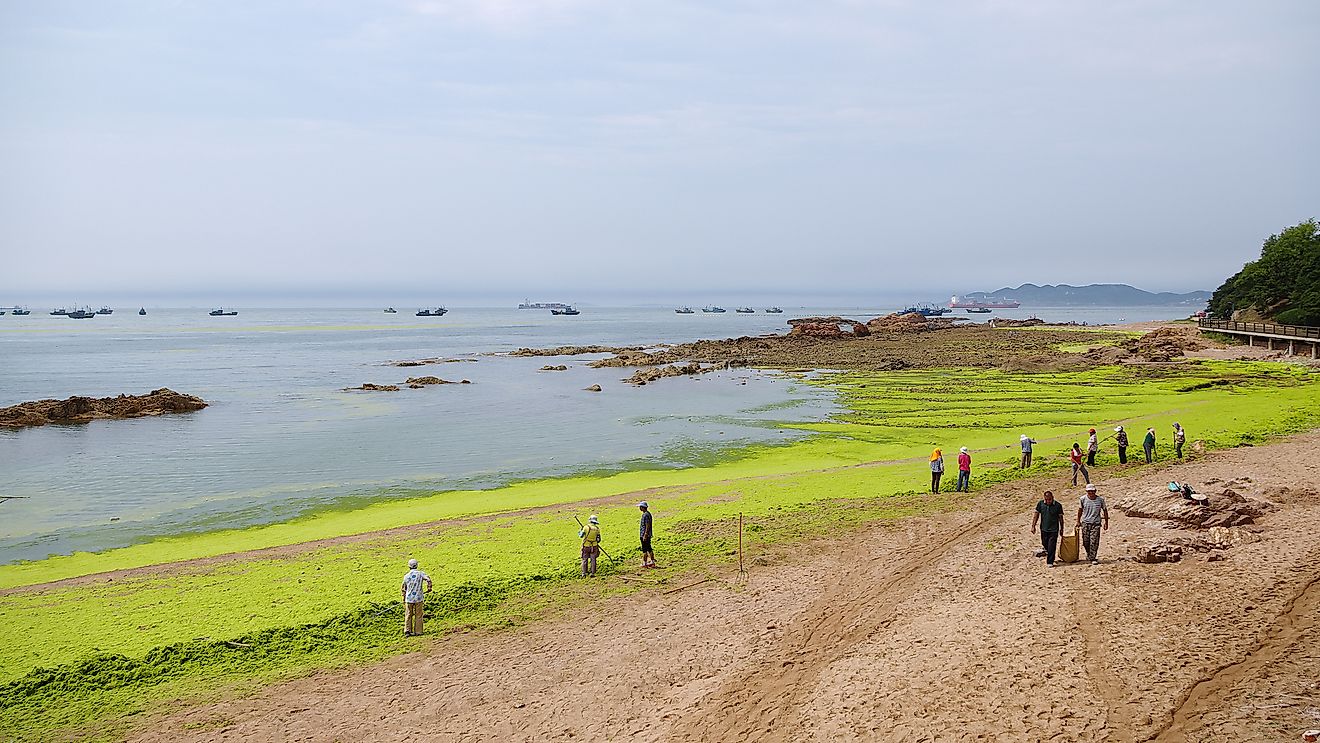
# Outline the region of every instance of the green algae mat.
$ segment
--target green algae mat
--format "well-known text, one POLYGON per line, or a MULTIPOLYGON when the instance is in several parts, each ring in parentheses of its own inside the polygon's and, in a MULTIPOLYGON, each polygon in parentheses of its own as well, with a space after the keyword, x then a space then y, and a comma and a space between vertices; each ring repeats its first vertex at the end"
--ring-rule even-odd
MULTIPOLYGON (((526 482, 495 490, 441 493, 266 526, 165 539, 126 548, 0 567, 0 738, 119 737, 141 714, 216 695, 235 694, 316 669, 375 660, 419 647, 402 639, 398 584, 409 556, 418 558, 437 584, 427 609, 429 642, 441 641, 448 628, 509 626, 542 615, 585 593, 621 594, 640 589, 622 582, 577 580, 575 515, 600 514, 607 551, 628 559, 624 567, 604 566, 606 576, 629 569, 635 561, 636 499, 647 498, 655 515, 657 556, 676 573, 726 558, 737 546, 736 514, 746 513, 748 549, 757 551, 835 530, 958 506, 956 496, 928 497, 928 454, 941 446, 951 470, 959 446, 973 450, 973 487, 982 489, 1023 475, 1015 467, 1020 433, 1038 440, 1033 475, 1067 467, 1064 452, 1093 426, 1107 435, 1120 422, 1130 429, 1135 451, 1147 426, 1157 428, 1162 460, 1172 456, 1169 436, 1175 420, 1209 449, 1257 443, 1312 427, 1320 417, 1320 374, 1300 366, 1244 362, 1207 362, 1171 365, 1101 367, 1079 372, 1025 374, 980 370, 830 373, 810 380, 835 390, 847 410, 826 423, 792 424, 815 435, 790 445, 744 449, 706 467, 526 482)), ((1119 470, 1112 441, 1106 441, 1093 473, 1097 481, 1119 470)))

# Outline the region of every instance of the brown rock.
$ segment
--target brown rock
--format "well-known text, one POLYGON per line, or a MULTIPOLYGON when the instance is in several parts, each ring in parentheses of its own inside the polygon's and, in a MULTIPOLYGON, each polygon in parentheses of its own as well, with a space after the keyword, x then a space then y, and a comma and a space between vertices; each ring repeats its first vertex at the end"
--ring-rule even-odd
POLYGON ((443 384, 453 384, 453 382, 434 376, 425 376, 421 377, 411 377, 406 380, 405 384, 412 386, 438 385, 443 384))
POLYGON ((167 388, 161 388, 144 395, 95 398, 76 396, 61 400, 48 399, 25 403, 0 409, 0 427, 15 428, 44 425, 50 423, 85 423, 95 419, 122 419, 194 411, 206 408, 208 403, 197 397, 176 392, 167 388))
POLYGON ((400 387, 397 385, 380 385, 372 383, 363 383, 361 386, 357 387, 344 388, 344 391, 399 391, 400 387))
POLYGON ((585 391, 598 392, 602 392, 602 387, 598 384, 593 384, 586 388, 584 387, 585 391))
POLYGON ((540 371, 566 371, 568 367, 565 365, 547 365, 540 368, 540 371))

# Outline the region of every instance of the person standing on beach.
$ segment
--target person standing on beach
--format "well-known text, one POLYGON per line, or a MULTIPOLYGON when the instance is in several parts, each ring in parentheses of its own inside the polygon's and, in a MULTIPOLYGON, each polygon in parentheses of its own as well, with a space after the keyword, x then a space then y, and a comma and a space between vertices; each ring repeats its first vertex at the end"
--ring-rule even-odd
POLYGON ((929 463, 931 474, 931 492, 938 494, 943 473, 944 473, 944 462, 942 456, 942 452, 940 448, 935 448, 931 454, 929 463))
POLYGON ((1096 429, 1092 428, 1089 431, 1087 454, 1087 465, 1091 467, 1095 467, 1095 458, 1098 451, 1098 441, 1096 429))
POLYGON ((970 476, 971 458, 966 446, 960 448, 960 452, 957 459, 958 463, 958 477, 956 491, 963 492, 970 492, 970 476))
POLYGON ((1176 457, 1182 460, 1183 453, 1183 449, 1185 442, 1185 432, 1179 423, 1174 422, 1173 426, 1174 430, 1173 441, 1175 448, 1176 457))
POLYGON ((641 512, 639 532, 641 547, 643 568, 654 568, 658 567, 655 560, 651 543, 653 532, 653 521, 648 502, 643 501, 636 504, 641 512))
POLYGON ((1045 491, 1043 498, 1036 506, 1032 521, 1032 534, 1036 533, 1039 524, 1041 541, 1043 549, 1036 556, 1046 556, 1048 567, 1054 567, 1058 542, 1058 538, 1062 531, 1064 512, 1062 505, 1055 500, 1052 491, 1045 491))
POLYGON ((401 587, 405 606, 405 625, 403 635, 406 637, 423 635, 423 627, 424 594, 432 591, 432 581, 426 573, 420 570, 418 560, 411 558, 408 562, 409 571, 404 576, 401 587))
POLYGON ((1020 437, 1021 457, 1021 469, 1028 469, 1032 463, 1032 444, 1038 443, 1023 433, 1020 437))
POLYGON ((1124 427, 1120 425, 1115 428, 1115 437, 1117 445, 1120 464, 1127 464, 1127 449, 1129 441, 1124 427))
POLYGON ((1148 429, 1143 441, 1143 449, 1146 463, 1152 463, 1155 450, 1156 436, 1154 427, 1148 429))
POLYGON ((1089 471, 1084 463, 1079 443, 1074 443, 1069 455, 1072 465, 1072 485, 1077 486, 1077 477, 1080 470, 1086 484, 1090 484, 1089 475, 1089 471))
POLYGON ((595 577, 598 557, 600 553, 602 537, 597 515, 591 514, 588 520, 588 524, 579 531, 579 536, 582 540, 581 555, 581 565, 582 577, 595 577))
POLYGON ((1086 495, 1080 499, 1077 515, 1077 524, 1090 565, 1098 565, 1098 551, 1100 542, 1101 530, 1108 530, 1109 516, 1104 498, 1098 496, 1096 486, 1089 483, 1086 487, 1086 495))

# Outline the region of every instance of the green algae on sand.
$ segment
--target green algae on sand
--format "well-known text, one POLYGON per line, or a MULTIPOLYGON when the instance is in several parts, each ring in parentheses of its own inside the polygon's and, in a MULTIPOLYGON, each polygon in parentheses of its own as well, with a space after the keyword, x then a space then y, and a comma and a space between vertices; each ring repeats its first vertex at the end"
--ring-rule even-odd
MULTIPOLYGON (((583 588, 575 582, 576 514, 583 515, 587 498, 605 526, 606 549, 631 556, 636 516, 633 493, 644 488, 657 520, 657 548, 677 569, 721 559, 737 545, 730 519, 746 513, 752 549, 770 548, 826 530, 956 506, 956 500, 919 495, 928 483, 924 461, 932 446, 974 449, 974 487, 1015 479, 1016 437, 1025 432, 1040 442, 1033 474, 1066 468, 1063 452, 1091 426, 1107 431, 1118 421, 1137 431, 1151 424, 1164 435, 1175 419, 1211 448, 1259 442, 1311 427, 1320 416, 1317 373, 1301 367, 1247 362, 1211 362, 1163 367, 1102 367, 1076 372, 1029 374, 982 370, 826 373, 811 381, 835 389, 848 411, 829 422, 797 425, 817 435, 792 445, 754 448, 706 468, 530 482, 490 491, 443 493, 265 527, 164 540, 126 549, 0 568, 0 617, 7 629, 0 652, 0 735, 44 738, 44 732, 98 725, 183 697, 404 651, 393 606, 404 559, 417 556, 437 581, 432 627, 501 626, 521 620, 583 588), (232 560, 202 561, 37 588, 22 587, 45 580, 382 530, 396 530, 232 560)), ((1107 442, 1094 472, 1098 480, 1117 465, 1107 442)))

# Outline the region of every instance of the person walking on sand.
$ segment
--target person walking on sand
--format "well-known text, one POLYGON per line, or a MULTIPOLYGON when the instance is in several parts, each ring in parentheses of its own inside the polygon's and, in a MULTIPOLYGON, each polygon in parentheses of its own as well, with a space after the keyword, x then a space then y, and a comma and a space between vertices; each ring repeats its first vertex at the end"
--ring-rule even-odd
POLYGON ((1098 565, 1098 551, 1100 542, 1101 530, 1108 530, 1109 516, 1104 498, 1098 496, 1096 486, 1089 483, 1086 487, 1086 494, 1080 500, 1077 516, 1077 524, 1090 565, 1098 565))
POLYGON ((1143 449, 1146 463, 1152 463, 1155 450, 1156 438, 1155 430, 1153 427, 1148 429, 1143 441, 1143 449))
POLYGON ((600 553, 602 536, 597 515, 593 514, 588 517, 588 524, 580 529, 579 536, 582 540, 581 553, 581 567, 582 577, 592 577, 596 576, 597 560, 600 553))
POLYGON ((1072 465, 1072 485, 1077 486, 1077 477, 1080 470, 1086 484, 1090 484, 1089 476, 1089 472, 1086 466, 1083 462, 1082 452, 1078 443, 1074 443, 1069 455, 1072 465))
POLYGON ((649 511, 649 503, 641 500, 637 505, 641 513, 639 531, 643 568, 658 568, 652 549, 653 523, 652 515, 649 511))
POLYGON ((1024 434, 1020 435, 1021 459, 1021 469, 1028 469, 1032 463, 1032 444, 1039 443, 1024 434))
POLYGON ((1179 423, 1174 422, 1173 425, 1174 432, 1173 437, 1173 441, 1175 448, 1176 457, 1181 460, 1183 456, 1183 449, 1185 442, 1185 432, 1179 423))
POLYGON ((1120 464, 1127 464, 1127 449, 1129 444, 1129 440, 1126 432, 1123 426, 1120 425, 1115 428, 1115 437, 1118 450, 1118 455, 1120 464))
POLYGON ((970 469, 972 460, 966 446, 960 448, 960 451, 957 459, 958 463, 958 477, 956 491, 963 492, 970 492, 970 469))
POLYGON ((1098 451, 1098 440, 1095 428, 1090 428, 1089 433, 1087 452, 1087 464, 1090 468, 1095 466, 1095 458, 1098 451))
POLYGON ((944 462, 942 456, 942 452, 940 448, 935 448, 930 457, 929 463, 931 474, 931 492, 937 494, 940 492, 940 484, 944 471, 944 462))
POLYGON ((432 591, 432 581, 426 573, 420 570, 418 560, 411 558, 408 562, 409 570, 403 578, 401 587, 405 606, 405 625, 403 633, 405 637, 423 635, 423 627, 424 594, 432 591))
POLYGON ((1032 534, 1036 533, 1039 524, 1042 549, 1037 555, 1046 557, 1048 567, 1054 567, 1058 542, 1058 538, 1062 531, 1064 512, 1062 505, 1055 500, 1052 491, 1045 491, 1042 499, 1036 506, 1032 521, 1032 534))

